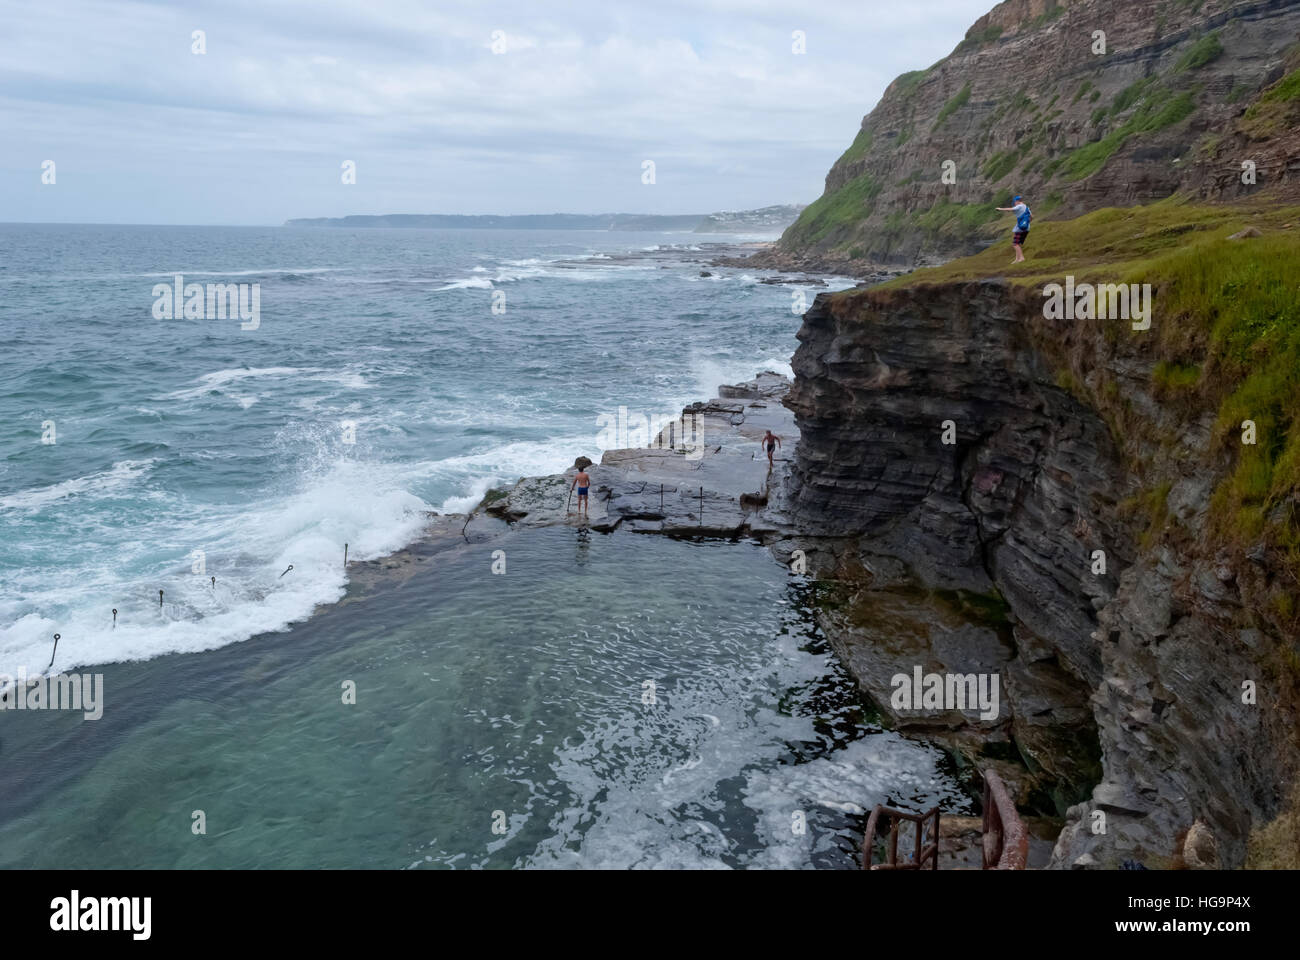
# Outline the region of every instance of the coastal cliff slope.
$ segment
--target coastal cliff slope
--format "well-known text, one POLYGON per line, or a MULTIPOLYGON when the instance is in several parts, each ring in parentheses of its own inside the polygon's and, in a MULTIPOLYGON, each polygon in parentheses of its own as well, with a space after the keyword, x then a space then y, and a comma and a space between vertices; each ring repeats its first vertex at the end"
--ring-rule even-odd
POLYGON ((903 728, 947 742, 981 765, 1014 758, 1027 767, 1017 802, 1066 815, 1053 863, 1058 867, 1184 866, 1188 830, 1212 833, 1222 866, 1242 866, 1256 831, 1284 810, 1300 760, 1297 738, 1300 691, 1300 365, 1300 208, 1163 205, 1100 212, 1052 227, 1034 259, 1008 270, 1006 247, 872 288, 820 295, 803 319, 788 404, 801 437, 782 509, 810 542, 818 575, 845 585, 847 599, 826 614, 828 635, 867 693, 888 713, 889 676, 912 668, 999 673, 1008 702, 995 723, 894 717, 903 728), (1150 283, 1150 327, 1138 330, 1129 318, 1054 317, 1044 308, 1047 283, 1079 282, 1150 283))
POLYGON ((1227 200, 1264 193, 1284 200, 1300 197, 1300 1, 1286 0, 1005 0, 976 22, 948 58, 895 79, 827 175, 824 193, 786 230, 775 249, 756 256, 755 265, 866 272, 868 264, 911 266, 979 251, 1001 227, 994 206, 1005 206, 1014 191, 1029 197, 1037 218, 1069 218, 1099 207, 1150 203, 1176 194, 1202 200, 1227 200), (1243 182, 1243 162, 1253 163, 1253 182, 1243 182))

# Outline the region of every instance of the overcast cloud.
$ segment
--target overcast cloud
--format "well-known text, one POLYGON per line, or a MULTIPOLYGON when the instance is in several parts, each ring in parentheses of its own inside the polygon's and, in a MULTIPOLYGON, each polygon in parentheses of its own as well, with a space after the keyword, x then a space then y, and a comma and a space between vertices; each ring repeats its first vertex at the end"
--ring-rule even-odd
POLYGON ((290 217, 394 213, 702 212, 814 200, 828 170, 893 77, 943 58, 994 0, 680 0, 652 2, 473 2, 238 0, 181 4, 103 0, 0 1, 0 221, 277 224, 290 217), (356 185, 340 183, 344 160, 356 161, 356 185), (193 30, 205 30, 206 55, 191 53, 193 30), (56 162, 56 184, 40 183, 45 160, 56 162), (656 163, 655 185, 640 182, 645 159, 656 163), (806 33, 806 54, 791 53, 795 29, 806 33), (505 53, 493 53, 493 31, 504 33, 505 53))

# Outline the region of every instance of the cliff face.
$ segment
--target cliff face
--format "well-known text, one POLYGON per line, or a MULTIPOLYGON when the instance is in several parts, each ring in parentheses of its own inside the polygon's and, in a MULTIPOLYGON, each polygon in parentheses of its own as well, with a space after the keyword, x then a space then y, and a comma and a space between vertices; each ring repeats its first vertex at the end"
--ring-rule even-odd
POLYGON ((1137 337, 1101 337, 1081 326, 1043 319, 1041 296, 998 280, 820 295, 804 319, 789 398, 802 437, 782 507, 803 532, 820 574, 851 584, 849 599, 826 612, 828 634, 869 695, 904 729, 943 740, 982 765, 1019 757, 1029 772, 1014 775, 1022 804, 1069 811, 1053 865, 1115 867, 1130 858, 1155 868, 1177 864, 1184 834, 1199 818, 1213 831, 1224 866, 1241 865, 1250 827, 1276 814, 1295 766, 1293 680, 1276 670, 1278 654, 1292 642, 1249 613, 1251 586, 1270 575, 1265 558, 1233 555, 1213 546, 1207 532, 1209 495, 1228 467, 1210 440, 1212 415, 1197 415, 1153 392, 1149 343, 1137 337), (919 719, 889 708, 889 677, 917 666, 936 671, 997 673, 1005 706, 996 721, 978 722, 956 713, 919 719), (1070 375, 1070 371, 1103 371, 1162 441, 1120 435, 1070 375), (1177 537, 1145 535, 1134 509, 1154 483, 1177 537), (1256 684, 1256 702, 1243 702, 1243 682, 1256 684))
POLYGON ((1291 0, 1005 0, 974 24, 953 54, 931 67, 897 77, 862 123, 858 136, 827 174, 825 192, 785 233, 769 259, 773 265, 831 265, 848 261, 902 265, 975 252, 1005 223, 992 208, 1023 192, 1039 217, 1072 217, 1091 209, 1151 202, 1178 193, 1210 200, 1266 192, 1285 197, 1300 196, 1300 4, 1291 0), (1255 163, 1255 183, 1242 183, 1242 162, 1255 163))

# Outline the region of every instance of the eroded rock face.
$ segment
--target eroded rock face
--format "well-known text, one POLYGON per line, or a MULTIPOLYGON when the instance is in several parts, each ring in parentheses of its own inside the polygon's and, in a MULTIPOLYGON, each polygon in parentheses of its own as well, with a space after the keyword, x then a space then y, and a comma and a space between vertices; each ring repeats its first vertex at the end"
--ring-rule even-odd
POLYGON ((1039 217, 1067 218, 1102 207, 1150 203, 1179 191, 1199 197, 1229 199, 1265 191, 1280 197, 1300 197, 1300 109, 1270 102, 1252 113, 1251 107, 1267 88, 1297 66, 1293 47, 1300 32, 1300 5, 1290 0, 1140 0, 1005 0, 971 26, 964 41, 943 61, 897 78, 863 120, 858 137, 827 173, 824 197, 784 234, 777 248, 754 256, 755 265, 864 271, 867 264, 919 265, 931 257, 972 254, 989 241, 979 230, 1015 192, 1026 195, 1039 217), (1242 162, 1254 163, 1254 180, 1242 181, 1242 162), (838 214, 818 222, 819 205, 838 214), (1099 53, 1097 32, 1104 33, 1105 53, 1099 53))
MULTIPOLYGON (((1182 850, 1184 834, 1198 817, 1213 835, 1224 866, 1240 866, 1251 821, 1274 815, 1294 761, 1282 696, 1263 676, 1265 655, 1282 641, 1248 624, 1229 558, 1198 548, 1216 468, 1204 430, 1143 394, 1143 377, 1132 376, 1132 404, 1183 442, 1150 448, 1144 470, 1169 479, 1169 503, 1183 536, 1142 550, 1120 504, 1141 486, 1098 412, 1057 384, 1056 358, 1042 350, 1045 322, 1002 282, 820 295, 804 320, 788 404, 802 437, 783 497, 788 518, 801 533, 822 539, 814 558, 821 573, 856 583, 854 596, 827 617, 831 639, 874 701, 887 705, 889 677, 919 662, 927 671, 997 671, 1010 713, 991 725, 938 713, 919 720, 894 712, 899 727, 934 736, 983 764, 977 743, 1010 742, 1030 770, 1020 778, 1018 803, 1070 809, 1052 864, 1062 867, 1117 867, 1124 859, 1168 867, 1182 850), (1242 681, 1256 679, 1261 706, 1242 704, 1242 681), (962 617, 952 614, 953 596, 969 608, 962 617)), ((1136 349, 1120 345, 1089 359, 1120 371, 1137 369, 1136 349)), ((1070 331, 1055 331, 1054 341, 1069 345, 1070 331)))

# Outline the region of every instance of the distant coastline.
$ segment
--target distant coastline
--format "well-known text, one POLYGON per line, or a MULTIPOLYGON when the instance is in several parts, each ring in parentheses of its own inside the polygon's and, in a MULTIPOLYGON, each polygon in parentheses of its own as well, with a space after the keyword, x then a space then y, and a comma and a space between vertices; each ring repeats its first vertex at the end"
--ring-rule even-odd
POLYGON ((787 204, 742 211, 726 211, 704 214, 664 215, 618 213, 606 214, 465 215, 431 214, 356 215, 337 218, 299 218, 286 221, 286 227, 363 227, 473 229, 537 229, 592 230, 631 232, 675 232, 716 233, 781 232, 798 218, 804 205, 787 204))

